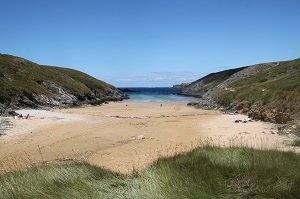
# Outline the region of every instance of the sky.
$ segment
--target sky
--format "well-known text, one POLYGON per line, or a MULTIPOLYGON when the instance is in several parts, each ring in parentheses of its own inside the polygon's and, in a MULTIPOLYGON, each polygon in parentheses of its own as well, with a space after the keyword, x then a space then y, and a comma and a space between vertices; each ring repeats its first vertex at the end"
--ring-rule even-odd
POLYGON ((79 70, 119 87, 136 87, 140 86, 151 87, 169 86, 185 82, 190 82, 210 73, 231 68, 265 62, 295 59, 300 57, 300 0, 171 0, 0 0, 0 53, 19 56, 41 64, 67 67, 79 70))

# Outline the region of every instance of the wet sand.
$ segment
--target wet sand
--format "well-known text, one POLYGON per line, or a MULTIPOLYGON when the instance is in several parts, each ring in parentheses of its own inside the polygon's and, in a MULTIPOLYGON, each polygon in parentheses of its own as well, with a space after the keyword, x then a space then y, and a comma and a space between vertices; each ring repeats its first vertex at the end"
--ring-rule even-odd
POLYGON ((63 162, 75 160, 86 161, 92 164, 124 173, 130 172, 134 169, 142 169, 161 156, 166 156, 190 150, 204 142, 211 142, 216 145, 244 145, 257 148, 274 148, 286 150, 290 149, 282 143, 287 137, 279 136, 273 124, 260 122, 234 123, 236 119, 247 120, 247 116, 239 115, 229 115, 216 111, 196 109, 192 107, 187 107, 185 103, 164 103, 162 107, 157 103, 115 102, 95 107, 95 106, 47 111, 33 110, 19 110, 24 115, 29 114, 34 117, 28 120, 22 119, 12 120, 14 127, 8 131, 6 136, 0 137, 0 170, 5 171, 20 169, 43 162, 63 162))

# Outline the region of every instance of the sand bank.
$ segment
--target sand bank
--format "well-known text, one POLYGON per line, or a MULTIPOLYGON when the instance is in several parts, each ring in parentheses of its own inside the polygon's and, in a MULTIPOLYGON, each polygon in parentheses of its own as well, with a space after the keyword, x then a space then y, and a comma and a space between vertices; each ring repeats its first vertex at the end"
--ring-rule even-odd
POLYGON ((17 111, 25 115, 29 114, 33 117, 29 120, 21 119, 13 120, 14 127, 8 131, 6 136, 0 137, 0 148, 1 170, 8 170, 17 169, 42 162, 63 162, 71 160, 83 160, 93 164, 124 173, 144 168, 158 157, 190 150, 205 140, 217 145, 240 144, 247 145, 251 147, 262 148, 293 149, 287 147, 282 143, 287 137, 279 136, 273 124, 261 122, 234 123, 235 120, 249 120, 246 116, 224 114, 218 111, 211 111, 191 108, 182 103, 164 103, 161 108, 160 103, 115 102, 100 106, 95 106, 47 111, 35 110, 23 110, 17 111))

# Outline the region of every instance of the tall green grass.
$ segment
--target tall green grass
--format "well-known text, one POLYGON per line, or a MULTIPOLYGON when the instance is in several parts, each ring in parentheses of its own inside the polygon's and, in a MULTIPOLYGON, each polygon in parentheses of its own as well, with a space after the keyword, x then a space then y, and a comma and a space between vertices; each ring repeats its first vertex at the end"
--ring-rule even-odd
POLYGON ((173 157, 161 158, 147 169, 143 171, 135 172, 127 176, 92 166, 85 163, 75 163, 63 165, 42 166, 25 171, 14 172, 6 174, 0 176, 0 198, 296 198, 300 196, 300 158, 299 154, 288 152, 283 152, 272 150, 257 150, 246 148, 222 148, 205 146, 201 148, 196 149, 191 152, 179 155, 173 157))

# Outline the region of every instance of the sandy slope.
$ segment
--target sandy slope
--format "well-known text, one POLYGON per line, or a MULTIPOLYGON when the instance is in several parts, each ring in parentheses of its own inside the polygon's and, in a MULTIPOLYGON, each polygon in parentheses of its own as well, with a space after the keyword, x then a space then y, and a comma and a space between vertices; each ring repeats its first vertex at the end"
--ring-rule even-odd
POLYGON ((13 120, 14 128, 8 131, 6 136, 0 137, 0 148, 1 170, 8 170, 17 169, 41 162, 62 162, 74 159, 84 160, 96 165, 105 167, 116 171, 129 172, 134 168, 142 169, 158 157, 162 155, 171 155, 177 152, 187 151, 199 144, 199 140, 212 139, 214 143, 219 145, 230 144, 246 144, 250 146, 261 148, 280 148, 285 146, 281 142, 287 138, 276 135, 276 130, 272 124, 260 122, 234 123, 236 119, 248 119, 241 115, 228 115, 215 111, 208 111, 188 107, 182 103, 165 103, 161 108, 159 103, 139 103, 119 102, 97 107, 89 107, 49 111, 29 110, 18 111, 24 115, 29 114, 35 116, 28 120, 13 120))

